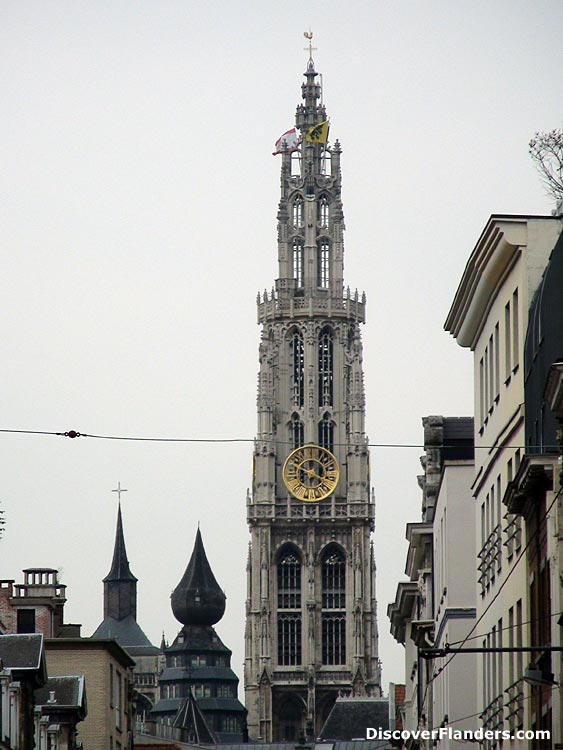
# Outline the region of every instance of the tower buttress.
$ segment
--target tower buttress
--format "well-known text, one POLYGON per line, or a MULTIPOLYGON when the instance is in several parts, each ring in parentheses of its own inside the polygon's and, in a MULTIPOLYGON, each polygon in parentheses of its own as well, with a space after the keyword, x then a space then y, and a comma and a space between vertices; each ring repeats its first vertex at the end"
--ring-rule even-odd
POLYGON ((303 735, 316 738, 338 694, 380 695, 380 667, 377 649, 375 578, 371 542, 375 518, 365 423, 365 403, 360 325, 365 321, 365 296, 344 288, 344 216, 341 197, 341 148, 338 140, 331 146, 328 140, 329 125, 314 62, 309 59, 295 120, 296 141, 281 143, 280 199, 277 216, 278 277, 272 292, 257 296, 258 322, 261 326, 257 404, 257 431, 254 449, 252 490, 247 496, 247 516, 251 537, 247 575, 245 685, 249 735, 252 740, 292 742, 303 735))

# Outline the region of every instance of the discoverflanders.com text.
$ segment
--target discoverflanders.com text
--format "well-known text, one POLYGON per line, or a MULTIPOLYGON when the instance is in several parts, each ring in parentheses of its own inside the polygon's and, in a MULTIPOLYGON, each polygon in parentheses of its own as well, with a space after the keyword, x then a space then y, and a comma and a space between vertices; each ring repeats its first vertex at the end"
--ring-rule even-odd
POLYGON ((481 728, 476 730, 461 730, 448 726, 426 730, 385 730, 378 728, 366 728, 366 740, 388 740, 393 739, 435 740, 442 739, 476 741, 488 740, 539 739, 550 739, 550 732, 546 730, 519 730, 512 732, 505 730, 489 730, 481 728))

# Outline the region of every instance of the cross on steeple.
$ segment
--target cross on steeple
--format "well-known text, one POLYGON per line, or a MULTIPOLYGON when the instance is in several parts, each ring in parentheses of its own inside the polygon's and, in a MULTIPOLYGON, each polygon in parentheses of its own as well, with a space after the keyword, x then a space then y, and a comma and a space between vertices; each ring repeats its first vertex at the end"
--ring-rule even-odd
POLYGON ((308 47, 303 49, 306 51, 308 50, 309 54, 309 60, 312 61, 312 52, 317 50, 318 49, 312 46, 313 32, 310 30, 304 32, 304 37, 309 40, 308 41, 308 47))
POLYGON ((113 489, 110 491, 115 492, 118 494, 118 503, 120 504, 121 493, 128 491, 129 490, 121 488, 120 483, 119 481, 116 489, 113 489))

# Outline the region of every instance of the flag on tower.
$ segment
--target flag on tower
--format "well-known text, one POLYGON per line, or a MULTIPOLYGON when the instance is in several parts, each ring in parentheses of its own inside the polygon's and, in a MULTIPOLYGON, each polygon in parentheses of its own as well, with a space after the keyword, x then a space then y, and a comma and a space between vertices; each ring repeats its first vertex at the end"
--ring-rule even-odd
POLYGON ((328 135, 330 124, 328 120, 317 124, 307 130, 305 137, 305 141, 312 143, 326 144, 328 137, 328 135))
POLYGON ((282 145, 284 141, 288 151, 296 150, 300 139, 297 135, 296 128, 294 127, 281 135, 275 143, 275 150, 271 155, 276 155, 282 152, 282 145))

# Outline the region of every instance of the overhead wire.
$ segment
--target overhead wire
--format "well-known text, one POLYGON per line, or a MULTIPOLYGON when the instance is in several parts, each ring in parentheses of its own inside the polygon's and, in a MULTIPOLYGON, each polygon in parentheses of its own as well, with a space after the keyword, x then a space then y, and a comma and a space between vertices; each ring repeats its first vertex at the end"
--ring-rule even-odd
MULTIPOLYGON (((234 437, 230 438, 202 437, 168 437, 101 434, 97 434, 78 431, 73 429, 64 431, 0 428, 0 433, 9 434, 19 434, 67 437, 72 439, 77 438, 90 438, 100 440, 146 442, 195 443, 208 443, 212 444, 225 443, 246 443, 265 442, 275 445, 293 445, 292 441, 288 440, 268 439, 256 437, 234 437)), ((359 446, 373 448, 384 448, 399 449, 399 448, 424 450, 426 446, 420 443, 381 442, 339 443, 335 442, 333 447, 344 447, 359 446)), ((479 445, 474 449, 479 450, 483 449, 490 450, 495 448, 523 449, 533 450, 540 446, 511 445, 509 446, 479 445)), ((557 445, 543 445, 540 450, 547 452, 559 450, 557 445)), ((445 443, 439 446, 443 449, 453 449, 460 448, 459 444, 451 444, 445 443)))

